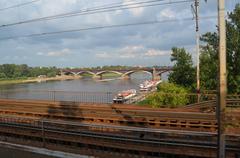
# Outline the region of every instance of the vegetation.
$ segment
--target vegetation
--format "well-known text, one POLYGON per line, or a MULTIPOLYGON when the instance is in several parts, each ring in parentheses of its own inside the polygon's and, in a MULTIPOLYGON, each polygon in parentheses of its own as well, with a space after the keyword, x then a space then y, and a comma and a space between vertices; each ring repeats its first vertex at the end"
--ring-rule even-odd
POLYGON ((138 104, 141 105, 149 105, 152 107, 157 108, 161 107, 161 108, 165 107, 170 108, 174 108, 183 106, 189 103, 189 100, 186 94, 189 92, 186 88, 180 86, 172 83, 163 83, 159 85, 158 88, 157 92, 151 94, 143 101, 138 104))
MULTIPOLYGON (((227 32, 227 57, 228 89, 229 93, 240 93, 240 38, 240 6, 239 4, 235 7, 234 11, 228 14, 229 18, 226 22, 227 32)), ((219 38, 217 33, 216 32, 212 33, 208 33, 204 34, 201 39, 201 40, 207 44, 202 47, 201 62, 201 63, 200 67, 202 72, 201 73, 201 86, 205 89, 216 89, 217 85, 217 77, 216 79, 218 67, 217 69, 218 61, 218 40, 219 38)))
MULTIPOLYGON (((175 48, 175 46, 172 50, 172 54, 171 61, 174 62, 173 71, 169 76, 169 83, 161 84, 158 88, 158 92, 154 93, 149 96, 143 101, 138 104, 143 105, 149 104, 153 107, 170 107, 172 108, 187 104, 191 102, 185 95, 178 95, 181 94, 185 94, 191 91, 195 91, 196 87, 196 67, 194 67, 191 55, 183 48, 175 48), (189 91, 185 89, 189 89, 189 91)), ((228 92, 231 93, 240 94, 240 30, 240 6, 239 4, 235 7, 234 11, 228 14, 229 18, 226 22, 227 30, 227 70, 228 88, 228 92)), ((201 91, 208 90, 216 90, 217 86, 218 62, 218 44, 219 38, 217 32, 208 32, 201 37, 201 41, 203 41, 206 45, 201 46, 200 65, 200 69, 201 91)))
POLYGON ((10 64, 2 64, 4 65, 0 65, 0 80, 13 80, 26 79, 30 77, 37 77, 41 75, 45 75, 48 77, 55 77, 59 72, 57 68, 55 67, 30 67, 24 64, 20 65, 10 64))
POLYGON ((194 87, 195 81, 195 69, 193 65, 192 57, 189 52, 188 54, 184 48, 177 48, 173 47, 172 50, 171 61, 174 62, 173 71, 169 76, 169 82, 177 84, 181 86, 187 87, 190 88, 194 87))
MULTIPOLYGON (((228 14, 230 16, 226 22, 227 30, 227 70, 228 92, 233 93, 240 94, 240 30, 240 6, 239 4, 235 7, 234 11, 228 14)), ((217 90, 217 83, 218 77, 217 79, 218 69, 218 40, 219 38, 217 32, 208 32, 201 37, 201 41, 202 41, 206 44, 201 47, 200 64, 200 77, 201 89, 202 91, 207 90, 217 90)), ((191 56, 185 49, 173 48, 173 51, 171 60, 175 63, 173 68, 173 72, 170 74, 169 79, 170 82, 186 87, 191 88, 193 92, 196 86, 195 82, 195 77, 196 75, 191 56)))

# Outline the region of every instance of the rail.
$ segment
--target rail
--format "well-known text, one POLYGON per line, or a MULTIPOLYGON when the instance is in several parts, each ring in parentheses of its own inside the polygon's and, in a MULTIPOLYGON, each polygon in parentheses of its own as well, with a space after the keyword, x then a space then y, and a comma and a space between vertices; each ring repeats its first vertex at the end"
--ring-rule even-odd
MULTIPOLYGON (((1 137, 16 137, 16 139, 23 138, 30 143, 29 139, 30 140, 35 140, 39 141, 42 145, 42 147, 49 147, 49 144, 59 144, 76 148, 80 144, 87 144, 104 147, 103 150, 110 149, 127 150, 140 151, 140 153, 149 152, 172 152, 164 150, 168 149, 172 149, 177 148, 179 153, 179 148, 185 148, 192 149, 191 153, 195 152, 194 154, 200 150, 204 153, 205 150, 214 153, 216 149, 216 133, 196 132, 182 132, 170 130, 168 131, 157 131, 153 129, 149 129, 148 131, 144 130, 141 128, 124 128, 117 126, 105 126, 82 124, 78 124, 67 121, 68 122, 53 121, 45 119, 18 118, 6 117, 1 117, 0 122, 0 129, 1 137), (76 127, 87 127, 87 130, 76 130, 75 131, 76 127), (32 123, 33 124, 25 123, 15 123, 19 119, 23 121, 32 123), (106 132, 103 128, 111 128, 113 132, 106 132), (100 129, 105 132, 100 133, 93 129, 96 128, 100 129), (121 130, 121 135, 113 130, 121 130), (153 133, 152 137, 148 137, 148 133, 153 133), (136 133, 140 134, 140 137, 136 137, 136 133), (133 133, 130 135, 125 131, 133 133), (157 138, 157 133, 159 135, 157 138)), ((239 136, 235 135, 227 135, 227 150, 234 153, 239 153, 240 144, 238 143, 239 136)), ((83 148, 83 145, 79 146, 83 148)), ((6 139, 9 140, 14 140, 12 139, 6 139)), ((210 154, 206 152, 205 153, 210 154)))

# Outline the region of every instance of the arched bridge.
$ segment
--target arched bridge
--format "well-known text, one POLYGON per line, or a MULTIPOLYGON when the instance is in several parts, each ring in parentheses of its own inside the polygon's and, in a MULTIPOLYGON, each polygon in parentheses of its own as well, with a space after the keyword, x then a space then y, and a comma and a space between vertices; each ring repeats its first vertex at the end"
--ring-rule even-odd
POLYGON ((109 73, 113 73, 121 76, 121 78, 125 78, 126 79, 130 78, 131 74, 138 72, 142 72, 146 73, 151 74, 152 78, 152 80, 160 80, 162 74, 167 72, 172 71, 172 67, 163 67, 159 68, 137 68, 127 69, 111 70, 97 69, 93 70, 79 69, 65 69, 61 70, 61 75, 77 75, 81 76, 85 74, 89 74, 90 75, 94 78, 98 78, 101 79, 103 75, 109 73))

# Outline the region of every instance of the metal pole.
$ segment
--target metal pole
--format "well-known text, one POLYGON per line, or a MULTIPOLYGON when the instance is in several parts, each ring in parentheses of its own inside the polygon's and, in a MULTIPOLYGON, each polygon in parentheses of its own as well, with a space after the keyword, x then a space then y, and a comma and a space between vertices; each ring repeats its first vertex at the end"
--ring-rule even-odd
POLYGON ((225 158, 225 137, 224 120, 224 116, 226 104, 227 85, 226 66, 226 26, 225 19, 225 0, 218 0, 218 16, 219 36, 219 82, 218 101, 218 108, 217 112, 218 120, 218 158, 225 158))
POLYGON ((196 18, 196 44, 197 60, 197 92, 198 96, 197 97, 198 102, 200 102, 200 93, 199 95, 200 91, 200 64, 199 60, 200 56, 200 52, 199 37, 199 0, 195 0, 195 4, 196 18))
POLYGON ((197 85, 196 89, 197 93, 197 102, 200 102, 200 64, 199 60, 200 56, 200 47, 199 40, 200 42, 199 37, 200 37, 199 32, 199 0, 195 0, 194 6, 194 8, 192 4, 192 8, 195 19, 196 24, 196 66, 197 64, 196 77, 197 85))

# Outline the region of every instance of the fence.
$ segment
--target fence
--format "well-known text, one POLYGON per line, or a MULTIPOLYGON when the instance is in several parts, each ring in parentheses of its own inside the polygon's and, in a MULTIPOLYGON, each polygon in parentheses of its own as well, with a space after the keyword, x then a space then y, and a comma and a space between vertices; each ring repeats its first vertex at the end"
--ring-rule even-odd
MULTIPOLYGON (((0 93, 0 98, 3 99, 27 99, 25 100, 31 99, 35 100, 66 101, 78 102, 89 103, 112 103, 114 97, 118 94, 115 92, 88 92, 74 91, 70 92, 64 91, 51 91, 31 90, 2 90, 0 93)), ((162 105, 170 107, 176 107, 189 105, 193 104, 198 103, 198 99, 200 102, 213 101, 217 101, 217 94, 198 94, 194 93, 190 94, 185 94, 165 93, 156 93, 157 99, 155 101, 158 103, 160 108, 162 105), (178 101, 182 99, 184 100, 184 102, 178 101)), ((125 101, 124 104, 136 104, 140 103, 142 105, 150 105, 145 99, 150 97, 156 94, 154 93, 145 92, 147 93, 139 93, 135 96, 125 101)), ((240 95, 227 95, 227 106, 232 108, 236 107, 240 107, 240 95)))
POLYGON ((60 101, 71 101, 75 102, 94 103, 112 103, 112 101, 113 97, 117 94, 110 92, 76 92, 56 91, 39 91, 29 90, 31 91, 25 90, 3 90, 5 91, 0 91, 0 98, 3 99, 26 99, 41 100, 60 101))

